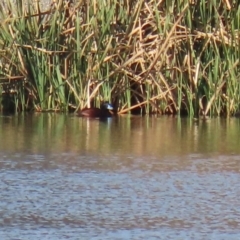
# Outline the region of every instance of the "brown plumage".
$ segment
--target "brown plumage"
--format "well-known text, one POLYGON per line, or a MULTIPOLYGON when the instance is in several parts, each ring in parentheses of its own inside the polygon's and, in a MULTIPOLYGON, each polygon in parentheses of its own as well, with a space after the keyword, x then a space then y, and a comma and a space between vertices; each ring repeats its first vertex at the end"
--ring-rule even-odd
POLYGON ((114 114, 114 109, 112 105, 108 103, 103 103, 101 106, 101 108, 85 108, 79 111, 78 116, 84 117, 97 118, 105 118, 112 117, 114 114))

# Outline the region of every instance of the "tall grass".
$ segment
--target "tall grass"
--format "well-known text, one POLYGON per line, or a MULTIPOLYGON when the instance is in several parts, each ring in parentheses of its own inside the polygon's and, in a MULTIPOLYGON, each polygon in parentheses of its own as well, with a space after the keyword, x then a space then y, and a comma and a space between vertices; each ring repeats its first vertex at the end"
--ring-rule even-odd
POLYGON ((69 1, 56 1, 47 9, 40 8, 40 2, 32 3, 26 0, 12 1, 8 0, 0 4, 0 57, 0 79, 2 107, 8 109, 12 108, 16 111, 34 110, 39 111, 73 111, 88 105, 99 106, 102 101, 112 101, 120 112, 174 114, 186 113, 190 116, 200 116, 230 115, 239 110, 239 41, 240 9, 236 1, 191 1, 187 0, 177 1, 137 0, 76 1, 74 4, 69 1))

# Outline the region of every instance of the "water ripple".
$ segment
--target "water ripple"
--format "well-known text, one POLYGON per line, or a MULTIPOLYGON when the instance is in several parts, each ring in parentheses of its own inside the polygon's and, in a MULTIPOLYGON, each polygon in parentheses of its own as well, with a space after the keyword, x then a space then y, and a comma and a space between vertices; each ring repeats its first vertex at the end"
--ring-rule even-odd
POLYGON ((0 213, 1 218, 0 225, 3 236, 10 239, 17 239, 19 233, 27 240, 34 234, 34 240, 44 236, 44 239, 78 239, 78 235, 85 239, 117 239, 116 235, 121 239, 143 239, 147 237, 154 239, 164 239, 168 238, 181 239, 235 239, 240 236, 240 202, 238 201, 240 193, 240 176, 237 171, 233 171, 233 167, 238 160, 232 160, 224 171, 221 165, 226 163, 224 158, 217 163, 210 159, 206 161, 203 169, 203 159, 190 159, 195 166, 182 168, 176 161, 166 164, 151 160, 146 163, 146 159, 138 159, 127 167, 123 166, 124 160, 115 164, 110 161, 108 165, 102 162, 103 166, 96 165, 96 161, 89 159, 87 163, 81 157, 72 169, 71 163, 63 165, 56 160, 49 168, 45 168, 44 159, 40 156, 27 156, 27 160, 21 164, 14 164, 5 159, 1 160, 1 168, 0 175, 1 179, 0 188, 1 192, 0 213), (35 235, 34 229, 39 229, 35 235))

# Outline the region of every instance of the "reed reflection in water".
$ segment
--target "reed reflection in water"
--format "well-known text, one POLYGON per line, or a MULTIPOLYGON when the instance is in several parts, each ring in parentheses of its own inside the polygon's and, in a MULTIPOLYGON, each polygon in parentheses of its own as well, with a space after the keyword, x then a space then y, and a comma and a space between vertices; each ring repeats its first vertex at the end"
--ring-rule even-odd
POLYGON ((35 115, 0 116, 0 188, 1 192, 0 211, 0 235, 2 239, 169 239, 240 239, 240 178, 239 169, 240 153, 239 144, 239 119, 213 119, 206 122, 193 122, 189 120, 165 117, 156 118, 124 117, 114 118, 107 121, 92 120, 57 114, 33 114, 35 115))

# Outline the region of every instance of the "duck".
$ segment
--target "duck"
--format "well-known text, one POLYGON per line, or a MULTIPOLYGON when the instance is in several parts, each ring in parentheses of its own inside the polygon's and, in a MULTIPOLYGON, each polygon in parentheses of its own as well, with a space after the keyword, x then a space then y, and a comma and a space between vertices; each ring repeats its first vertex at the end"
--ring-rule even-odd
POLYGON ((101 104, 100 108, 92 107, 88 108, 84 108, 82 109, 78 112, 78 116, 84 117, 95 118, 107 118, 112 117, 115 113, 114 108, 111 103, 105 102, 101 104))

